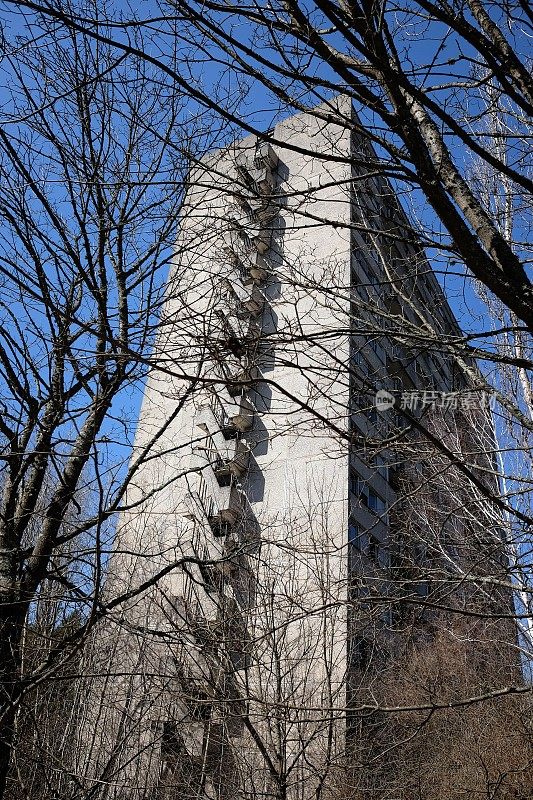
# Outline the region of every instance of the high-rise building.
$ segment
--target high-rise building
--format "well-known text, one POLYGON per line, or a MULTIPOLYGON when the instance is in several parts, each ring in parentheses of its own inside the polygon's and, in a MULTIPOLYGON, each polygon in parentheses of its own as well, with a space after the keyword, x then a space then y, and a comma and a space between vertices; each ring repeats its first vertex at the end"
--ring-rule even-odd
MULTIPOLYGON (((476 370, 450 357, 450 343, 461 334, 422 249, 347 99, 340 99, 282 121, 260 142, 251 136, 204 158, 192 168, 155 354, 156 367, 148 377, 134 448, 134 457, 149 446, 151 454, 135 475, 119 525, 108 588, 148 586, 121 610, 109 629, 105 661, 112 666, 101 692, 99 762, 107 793, 137 797, 311 798, 320 796, 345 758, 347 737, 364 737, 365 719, 356 709, 378 698, 379 670, 402 646, 402 632, 409 627, 410 640, 430 636, 440 597, 475 600, 467 582, 449 594, 454 569, 488 556, 478 537, 466 535, 477 526, 500 542, 498 515, 489 513, 483 490, 491 482, 490 417, 476 399, 458 404, 476 370), (472 475, 480 475, 477 495, 465 475, 437 443, 462 456, 472 475)), ((489 557, 503 564, 498 546, 489 557)))

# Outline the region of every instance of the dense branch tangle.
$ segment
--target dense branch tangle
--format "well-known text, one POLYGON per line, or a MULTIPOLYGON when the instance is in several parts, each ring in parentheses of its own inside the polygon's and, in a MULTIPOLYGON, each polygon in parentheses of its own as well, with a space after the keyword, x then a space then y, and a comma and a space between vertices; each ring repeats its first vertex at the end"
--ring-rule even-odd
MULTIPOLYGON (((181 13, 222 51, 227 60, 262 83, 284 103, 296 96, 294 81, 304 91, 316 95, 336 84, 382 121, 367 126, 398 167, 402 160, 410 177, 416 172, 416 180, 469 270, 532 327, 531 288, 522 264, 469 187, 462 169, 459 146, 468 149, 517 184, 531 191, 531 180, 517 142, 513 164, 501 160, 473 135, 455 114, 461 103, 476 103, 477 82, 467 74, 470 60, 484 66, 487 80, 496 80, 504 94, 526 114, 531 111, 531 76, 525 64, 479 3, 469 3, 459 12, 448 5, 422 2, 406 10, 396 5, 318 2, 311 8, 292 0, 262 9, 260 4, 251 8, 208 3, 199 10, 191 3, 174 3, 181 13), (452 59, 446 36, 426 64, 415 51, 411 63, 405 60, 411 52, 406 25, 440 31, 440 23, 464 39, 472 54, 468 60, 454 50, 452 59), (226 17, 251 23, 244 42, 219 24, 226 17), (276 53, 274 65, 266 69, 269 51, 276 53), (213 18, 205 17, 206 6, 213 12, 213 18)), ((300 104, 296 99, 292 103, 297 109, 300 104)))
POLYGON ((19 701, 35 677, 73 655, 72 628, 90 629, 98 610, 108 518, 122 498, 135 466, 124 476, 124 459, 129 455, 131 415, 120 410, 121 398, 145 376, 163 289, 164 274, 174 239, 188 160, 194 146, 181 119, 182 97, 151 88, 146 70, 75 32, 59 37, 43 22, 40 44, 5 54, 1 75, 6 101, 0 119, 0 169, 2 174, 0 279, 2 283, 0 350, 1 413, 0 600, 0 795, 4 787, 19 701), (169 155, 169 139, 173 140, 172 159, 169 155), (55 608, 44 616, 39 609, 55 608))

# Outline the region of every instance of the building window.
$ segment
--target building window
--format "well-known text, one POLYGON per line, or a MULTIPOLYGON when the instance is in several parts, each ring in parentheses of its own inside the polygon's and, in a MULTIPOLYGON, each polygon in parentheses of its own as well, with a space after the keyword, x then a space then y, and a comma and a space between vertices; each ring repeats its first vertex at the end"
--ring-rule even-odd
POLYGON ((378 359, 383 363, 385 363, 385 350, 380 341, 376 338, 371 338, 368 343, 370 347, 378 359))
POLYGON ((391 555, 390 551, 388 547, 382 543, 382 545, 379 550, 378 558, 379 566, 384 569, 388 570, 391 566, 391 555))
POLYGON ((360 537, 359 526, 352 523, 349 527, 348 539, 350 543, 358 547, 360 546, 360 537))
POLYGON ((370 368, 368 363, 362 354, 361 349, 355 349, 355 346, 351 352, 351 363, 352 367, 358 368, 361 373, 367 376, 370 374, 370 368))
POLYGON ((351 668, 365 669, 369 665, 371 654, 371 646, 368 640, 362 637, 354 636, 349 639, 348 652, 348 656, 349 664, 351 668))
POLYGON ((380 547, 380 542, 376 537, 369 533, 368 538, 368 555, 374 562, 378 563, 379 559, 380 547))
POLYGON ((178 725, 173 721, 164 721, 162 724, 162 729, 160 734, 161 748, 161 756, 164 761, 177 757, 184 749, 183 739, 178 731, 178 725))
POLYGON ((373 511, 379 513, 386 511, 386 504, 384 500, 376 493, 371 489, 370 489, 368 493, 367 503, 369 508, 373 511))
POLYGON ((400 488, 400 482, 401 468, 398 466, 390 466, 388 469, 388 480, 390 486, 394 492, 398 492, 400 488))
POLYGON ((363 533, 358 525, 350 522, 348 532, 348 539, 349 545, 351 550, 356 550, 360 552, 364 552, 366 548, 365 541, 366 543, 366 535, 363 533))
POLYGON ((377 455, 374 460, 376 468, 376 472, 385 480, 389 479, 388 478, 388 466, 385 457, 381 455, 377 455))
POLYGON ((377 422, 377 411, 374 405, 368 408, 365 412, 365 414, 367 418, 370 423, 375 425, 377 422))
POLYGON ((349 488, 351 493, 357 497, 358 497, 361 490, 361 485, 359 476, 351 469, 349 476, 349 488))
POLYGON ((391 628, 394 623, 394 616, 393 611, 391 607, 389 607, 382 612, 381 617, 382 622, 387 628, 391 628))
POLYGON ((368 539, 366 533, 363 532, 358 525, 350 522, 348 530, 348 572, 351 577, 355 575, 361 570, 361 556, 366 553, 368 539))
POLYGON ((212 709, 207 693, 200 694, 199 692, 198 696, 189 701, 189 714, 191 718, 196 721, 205 721, 210 720, 212 709))

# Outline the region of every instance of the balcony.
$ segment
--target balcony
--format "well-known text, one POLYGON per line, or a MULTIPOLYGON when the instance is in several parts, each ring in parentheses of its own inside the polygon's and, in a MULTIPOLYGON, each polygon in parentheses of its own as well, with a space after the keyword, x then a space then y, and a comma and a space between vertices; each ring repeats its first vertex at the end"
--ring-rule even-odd
POLYGON ((269 247, 270 243, 271 229, 258 223, 254 223, 247 226, 238 225, 223 232, 224 248, 229 258, 233 261, 242 260, 246 258, 249 253, 256 251, 263 254, 269 247))
POLYGON ((236 161, 237 169, 246 185, 251 188, 262 194, 270 194, 274 186, 275 182, 274 172, 278 163, 278 157, 269 143, 265 142, 261 142, 256 147, 253 153, 249 150, 245 150, 238 154, 236 161))
MULTIPOLYGON (((253 250, 245 253, 241 260, 233 251, 231 254, 231 259, 233 263, 234 278, 234 282, 238 281, 245 287, 249 287, 251 283, 258 284, 264 282, 271 271, 271 269, 266 259, 257 250, 253 250)), ((263 295, 260 300, 264 302, 263 295)))
POLYGON ((257 252, 248 255, 246 262, 246 266, 254 282, 264 282, 267 278, 271 270, 267 262, 263 256, 257 252))
MULTIPOLYGON (((214 536, 219 537, 228 536, 232 531, 233 527, 242 517, 244 513, 244 504, 241 492, 237 488, 233 477, 228 486, 219 486, 215 481, 211 482, 202 474, 199 478, 197 489, 188 491, 184 499, 185 509, 184 516, 202 523, 202 521, 207 522, 214 536)), ((222 556, 220 551, 216 557, 222 556)))
POLYGON ((239 436, 237 430, 233 436, 226 436, 212 406, 207 405, 200 408, 196 416, 196 425, 205 432, 205 437, 193 449, 193 454, 201 458, 201 463, 208 463, 212 468, 219 486, 224 487, 229 485, 234 478, 241 477, 248 468, 250 457, 250 448, 239 436))
POLYGON ((257 142, 254 149, 250 148, 244 149, 239 152, 236 158, 236 162, 239 167, 249 170, 255 168, 264 168, 275 169, 278 163, 278 157, 272 146, 266 141, 257 142))
POLYGON ((243 516, 243 502, 241 493, 232 481, 230 486, 218 487, 216 494, 212 511, 208 518, 215 535, 224 536, 228 535, 232 526, 243 516))
POLYGON ((248 467, 250 456, 250 449, 245 442, 237 438, 225 439, 220 431, 214 434, 206 431, 206 436, 202 443, 193 448, 193 455, 202 459, 203 463, 211 465, 219 486, 228 486, 234 477, 241 477, 248 467))
POLYGON ((261 326, 256 318, 250 316, 250 312, 246 308, 244 316, 238 313, 234 310, 223 311, 222 309, 216 309, 216 315, 219 319, 220 323, 220 331, 219 344, 222 349, 227 349, 232 353, 239 356, 245 355, 249 348, 255 346, 261 334, 261 326))
POLYGON ((221 370, 224 377, 228 382, 226 388, 231 397, 235 397, 253 386, 261 377, 261 372, 256 364, 247 359, 237 361, 236 359, 227 359, 225 363, 221 364, 221 370))
MULTIPOLYGON (((241 205, 230 203, 226 210, 226 217, 230 231, 236 231, 238 235, 244 242, 247 248, 250 249, 249 241, 259 252, 263 252, 270 245, 270 226, 266 224, 266 220, 265 215, 261 218, 257 212, 259 208, 254 208, 257 204, 253 202, 253 197, 245 201, 243 197, 241 205)), ((264 198, 260 198, 260 205, 264 203, 264 198)))
POLYGON ((238 193, 233 196, 240 209, 240 217, 246 217, 253 222, 257 222, 264 226, 268 226, 279 212, 279 201, 276 197, 255 192, 248 193, 238 193))
POLYGON ((235 398, 234 403, 229 406, 225 409, 225 415, 221 422, 221 429, 224 433, 229 432, 234 430, 239 431, 247 431, 252 427, 254 418, 254 405, 243 394, 235 398))
POLYGON ((252 403, 243 395, 236 397, 234 401, 230 402, 223 401, 218 395, 213 393, 209 401, 199 409, 197 417, 197 424, 212 432, 220 431, 225 439, 233 439, 240 432, 245 432, 253 426, 254 408, 252 403))
POLYGON ((226 282, 239 302, 250 314, 257 315, 262 309, 265 303, 265 299, 263 294, 253 281, 253 277, 251 271, 247 270, 245 264, 240 264, 238 271, 239 277, 235 276, 235 280, 226 282))
POLYGON ((219 618, 219 628, 218 633, 224 644, 224 650, 235 671, 248 668, 251 663, 251 641, 247 629, 244 617, 235 598, 224 594, 221 598, 219 618))
POLYGON ((251 197, 248 200, 249 205, 253 212, 253 217, 264 226, 270 225, 279 212, 279 206, 277 200, 275 203, 273 197, 260 195, 251 197))
POLYGON ((250 450, 247 444, 241 440, 237 439, 226 440, 220 433, 219 437, 215 436, 209 437, 208 448, 206 455, 215 473, 215 475, 220 486, 224 486, 228 485, 233 477, 240 477, 244 474, 248 467, 250 458, 250 450))
POLYGON ((254 158, 254 167, 267 167, 273 170, 277 167, 278 161, 278 157, 271 145, 267 142, 260 142, 256 147, 254 158))
POLYGON ((247 235, 250 239, 254 247, 258 253, 263 254, 270 246, 271 230, 268 226, 263 226, 259 223, 255 223, 247 227, 246 232, 247 235))
POLYGON ((278 158, 269 144, 262 143, 256 148, 255 153, 243 152, 237 157, 237 168, 247 188, 244 192, 236 195, 236 199, 241 208, 242 212, 253 220, 263 225, 269 224, 279 212, 279 207, 273 196, 275 185, 275 179, 273 172, 278 162, 278 158))
POLYGON ((249 170, 249 174, 253 182, 253 185, 256 191, 261 195, 271 195, 274 189, 275 183, 275 178, 270 167, 256 168, 254 167, 249 170))
POLYGON ((253 424, 255 410, 253 404, 242 394, 235 397, 234 401, 228 404, 224 403, 216 396, 213 411, 213 412, 219 428, 222 432, 225 438, 233 438, 237 432, 249 431, 253 424))
POLYGON ((205 530, 209 529, 215 538, 204 537, 204 542, 208 547, 208 554, 213 560, 224 558, 223 547, 217 541, 221 534, 219 524, 213 524, 212 520, 216 519, 216 509, 214 499, 205 479, 202 475, 199 481, 197 490, 192 489, 185 494, 184 501, 185 508, 184 516, 202 526, 205 530))

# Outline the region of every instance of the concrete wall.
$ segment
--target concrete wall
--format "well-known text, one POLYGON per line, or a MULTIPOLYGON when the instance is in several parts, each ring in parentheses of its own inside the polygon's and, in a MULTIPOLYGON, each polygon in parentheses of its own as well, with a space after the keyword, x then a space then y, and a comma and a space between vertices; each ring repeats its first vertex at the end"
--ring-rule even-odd
MULTIPOLYGON (((137 587, 164 569, 169 571, 157 585, 124 605, 109 623, 107 660, 113 672, 132 672, 132 680, 106 682, 105 693, 112 694, 105 723, 111 739, 119 721, 131 714, 131 740, 118 760, 131 757, 136 741, 146 748, 127 769, 138 796, 143 796, 142 776, 151 784, 164 737, 161 725, 174 721, 196 765, 216 735, 219 766, 205 764, 207 795, 250 796, 257 790, 281 796, 290 784, 290 797, 312 797, 315 785, 343 751, 343 718, 324 718, 315 709, 345 704, 348 451, 347 447, 349 330, 350 238, 349 159, 350 132, 302 113, 276 126, 272 136, 297 148, 335 157, 330 161, 277 146, 276 183, 281 209, 272 223, 270 246, 264 254, 271 271, 261 288, 266 302, 257 321, 263 331, 257 349, 262 379, 246 392, 255 409, 253 426, 242 438, 251 448, 250 468, 238 482, 246 503, 246 518, 235 537, 215 537, 206 522, 191 512, 190 495, 202 485, 215 494, 219 489, 206 456, 202 411, 212 388, 227 407, 232 401, 221 379, 219 365, 231 360, 223 328, 227 282, 236 280, 222 243, 230 226, 227 213, 242 180, 234 165, 239 154, 256 146, 252 137, 215 154, 193 168, 157 343, 156 367, 148 377, 132 459, 150 448, 150 458, 135 474, 117 530, 116 549, 109 568, 108 594, 137 587), (237 628, 246 642, 246 668, 230 669, 226 656, 205 656, 205 643, 186 630, 193 618, 216 628, 223 604, 231 608, 237 628), (181 698, 184 673, 217 696, 209 723, 192 718, 181 698), (204 577, 195 559, 222 563, 225 580, 219 594, 204 590, 204 577), (242 706, 245 697, 247 725, 230 723, 242 706), (131 703, 131 697, 142 693, 143 703, 131 703), (173 564, 188 558, 186 570, 173 564), (229 699, 222 712, 221 691, 229 699)), ((231 650, 230 633, 218 630, 219 642, 231 650)), ((167 764, 167 775, 177 775, 167 764)))

